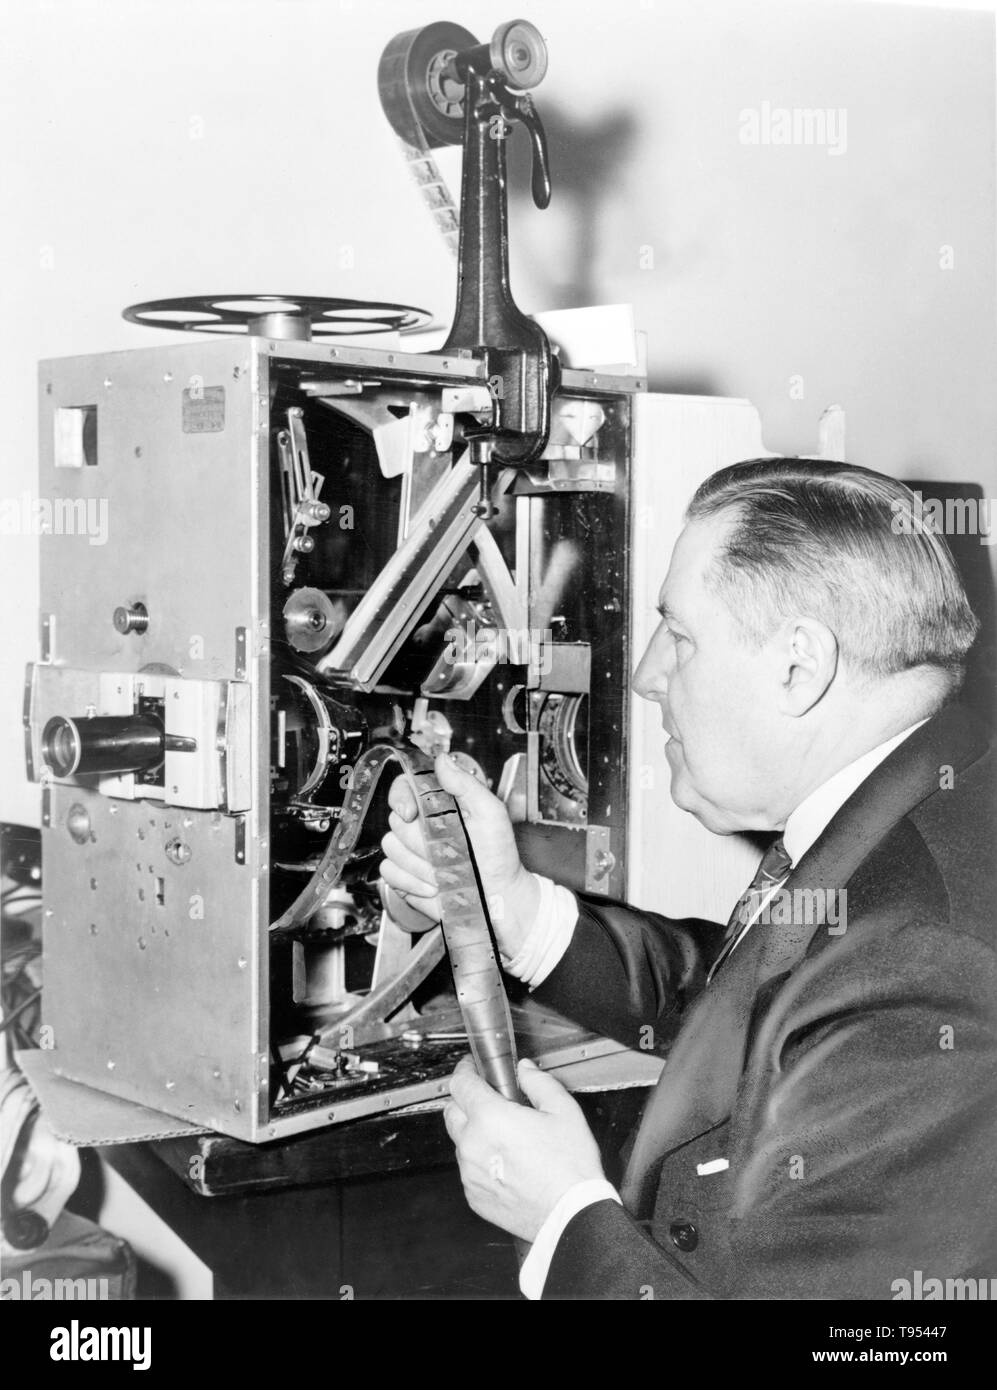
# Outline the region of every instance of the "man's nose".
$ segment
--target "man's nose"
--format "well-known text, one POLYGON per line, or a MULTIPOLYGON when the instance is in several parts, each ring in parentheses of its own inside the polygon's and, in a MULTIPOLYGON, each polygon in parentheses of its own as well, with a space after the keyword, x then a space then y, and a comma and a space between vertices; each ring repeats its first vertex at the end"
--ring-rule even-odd
POLYGON ((631 687, 635 694, 649 701, 660 700, 667 694, 667 680, 660 663, 653 661, 653 643, 644 654, 633 676, 631 687))

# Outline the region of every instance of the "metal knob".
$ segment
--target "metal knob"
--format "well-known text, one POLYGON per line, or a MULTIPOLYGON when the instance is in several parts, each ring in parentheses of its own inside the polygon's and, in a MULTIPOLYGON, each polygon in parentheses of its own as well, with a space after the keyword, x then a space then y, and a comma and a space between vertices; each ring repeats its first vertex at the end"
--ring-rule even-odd
POLYGON ((116 630, 123 635, 135 632, 140 634, 146 631, 149 621, 148 613, 145 605, 139 602, 129 605, 122 605, 115 608, 113 616, 113 623, 116 630))
POLYGON ((499 26, 494 33, 489 47, 492 67, 499 72, 510 87, 519 91, 535 87, 542 81, 546 73, 548 60, 545 42, 535 26, 524 20, 514 20, 499 26))

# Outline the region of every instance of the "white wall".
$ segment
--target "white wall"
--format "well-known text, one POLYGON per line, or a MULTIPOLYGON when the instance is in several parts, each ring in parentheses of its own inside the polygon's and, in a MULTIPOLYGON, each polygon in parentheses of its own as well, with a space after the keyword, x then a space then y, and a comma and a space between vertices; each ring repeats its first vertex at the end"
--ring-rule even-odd
MULTIPOLYGON (((633 301, 651 342, 650 369, 655 386, 748 396, 761 408, 769 448, 811 452, 820 408, 835 400, 847 409, 850 457, 910 477, 977 481, 997 497, 994 188, 994 28, 991 14, 815 0, 532 0, 521 9, 547 36, 552 64, 537 101, 552 130, 556 202, 542 215, 517 196, 512 215, 514 289, 527 311, 579 303, 633 301), (742 111, 770 107, 845 108, 847 151, 741 144, 742 111), (941 246, 953 247, 953 269, 940 269, 941 246), (790 378, 802 377, 803 399, 791 395, 790 378)), ((8 41, 0 72, 3 215, 0 224, 5 300, 0 370, 5 392, 0 499, 34 485, 36 359, 149 344, 155 336, 120 320, 120 307, 139 299, 211 291, 311 292, 410 301, 450 317, 454 266, 411 187, 378 103, 375 75, 381 48, 396 32, 454 14, 481 38, 520 9, 497 0, 172 0, 36 0, 4 8, 8 41), (338 269, 340 247, 353 247, 355 269, 338 269)), ((32 537, 1 536, 0 575, 5 638, 0 676, 0 819, 36 822, 36 796, 22 780, 19 717, 23 664, 35 654, 36 544, 32 537)))

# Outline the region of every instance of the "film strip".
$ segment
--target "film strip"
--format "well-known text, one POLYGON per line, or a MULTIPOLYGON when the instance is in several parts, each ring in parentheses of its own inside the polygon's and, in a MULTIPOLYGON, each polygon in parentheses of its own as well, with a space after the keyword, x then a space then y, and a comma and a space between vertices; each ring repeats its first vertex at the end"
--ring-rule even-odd
MULTIPOLYGON (((399 138, 399 144, 412 179, 419 191, 425 205, 431 213, 438 230, 454 259, 458 258, 460 222, 459 212, 444 178, 430 149, 423 138, 418 146, 399 138)), ((416 127, 414 133, 421 138, 421 131, 416 127)))
POLYGON ((309 883, 280 918, 271 924, 271 935, 285 935, 309 919, 339 880, 355 848, 382 774, 390 763, 398 765, 412 789, 429 857, 435 872, 442 911, 441 926, 471 1052, 480 1075, 507 1099, 523 1102, 516 1075, 516 1050, 510 1010, 485 908, 477 882, 472 853, 455 799, 439 786, 432 760, 425 754, 390 744, 375 744, 357 762, 337 826, 309 883))
POLYGON ((452 255, 456 258, 459 250, 459 211, 432 151, 444 145, 461 146, 464 134, 464 88, 452 70, 452 61, 458 52, 474 46, 478 40, 462 26, 443 21, 397 35, 387 46, 381 58, 378 75, 379 94, 384 112, 400 143, 409 172, 452 255))

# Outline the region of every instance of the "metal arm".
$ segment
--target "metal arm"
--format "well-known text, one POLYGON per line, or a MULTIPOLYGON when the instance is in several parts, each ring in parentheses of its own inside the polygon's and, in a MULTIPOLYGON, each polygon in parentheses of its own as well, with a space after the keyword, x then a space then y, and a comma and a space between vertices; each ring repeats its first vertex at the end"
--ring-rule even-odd
POLYGON ((505 465, 527 465, 543 452, 549 435, 551 397, 556 387, 557 365, 545 332, 517 308, 509 284, 506 143, 516 120, 526 124, 533 146, 533 195, 538 206, 546 207, 551 193, 544 130, 529 97, 510 92, 502 74, 493 65, 495 48, 483 45, 457 56, 453 62, 465 88, 464 111, 465 123, 457 302, 454 321, 443 352, 470 349, 485 362, 494 409, 492 422, 464 433, 473 440, 490 442, 489 457, 505 465))

